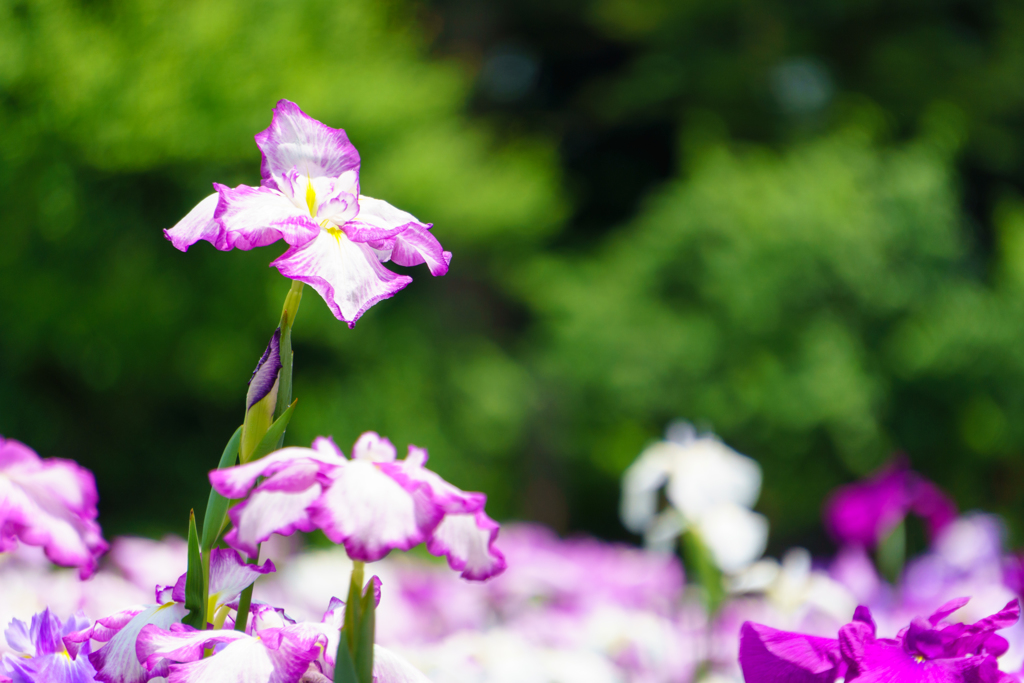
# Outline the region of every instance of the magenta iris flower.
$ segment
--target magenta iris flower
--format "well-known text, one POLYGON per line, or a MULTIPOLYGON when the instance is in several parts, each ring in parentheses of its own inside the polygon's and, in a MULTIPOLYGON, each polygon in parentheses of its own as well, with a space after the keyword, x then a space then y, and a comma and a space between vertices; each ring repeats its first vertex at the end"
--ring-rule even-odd
POLYGON ((999 670, 996 659, 1008 650, 1007 640, 995 632, 1016 624, 1020 614, 1019 602, 1015 599, 998 612, 973 624, 950 623, 945 620, 969 601, 966 597, 947 602, 928 618, 917 617, 894 638, 878 638, 870 611, 862 606, 856 610, 853 621, 840 629, 837 640, 781 631, 747 621, 741 629, 740 662, 747 683, 773 683, 785 681, 800 683, 833 683, 841 677, 847 682, 878 683, 893 681, 904 683, 1010 683, 1018 679, 999 670))
POLYGON ((826 503, 824 512, 825 524, 830 534, 840 543, 872 548, 883 539, 911 512, 923 519, 930 537, 934 538, 946 526, 955 519, 957 512, 956 505, 936 485, 910 470, 906 459, 900 459, 869 479, 839 488, 826 503))
POLYGON ((92 683, 95 679, 95 670, 89 660, 89 642, 80 648, 73 645, 70 652, 62 638, 71 633, 88 627, 89 621, 79 613, 63 623, 48 609, 32 617, 30 625, 14 618, 5 632, 8 645, 15 654, 5 654, 0 662, 0 679, 17 683, 92 683))
POLYGON ((432 554, 448 557, 449 565, 467 579, 484 580, 505 570, 505 558, 494 545, 499 527, 484 511, 485 494, 462 491, 426 468, 427 451, 410 445, 407 457, 399 461, 391 441, 367 431, 355 444, 349 460, 330 438, 318 437, 310 448, 288 447, 251 463, 213 471, 209 476, 213 488, 226 497, 244 500, 229 511, 234 528, 224 537, 227 544, 255 556, 257 545, 275 534, 287 535, 297 531, 308 532, 318 528, 331 540, 344 545, 351 559, 369 562, 380 560, 393 549, 407 550, 423 542, 432 554))
POLYGON ((359 174, 360 156, 343 130, 329 127, 305 114, 297 105, 284 99, 277 103, 270 127, 255 136, 262 155, 260 187, 214 185, 216 192, 201 202, 165 235, 182 252, 199 240, 207 240, 220 250, 240 249, 247 250, 284 240, 290 248, 271 264, 287 277, 310 285, 322 296, 336 317, 352 326, 370 306, 406 287, 412 278, 389 271, 382 264, 389 260, 401 266, 427 265, 433 276, 446 275, 451 257, 430 231, 431 226, 381 200, 360 194, 359 174))
POLYGON ((81 578, 88 578, 95 572, 98 558, 109 548, 96 521, 98 497, 94 478, 91 472, 72 461, 53 458, 42 460, 32 449, 17 441, 0 438, 0 552, 14 550, 19 542, 42 547, 50 560, 60 565, 78 567, 81 578))

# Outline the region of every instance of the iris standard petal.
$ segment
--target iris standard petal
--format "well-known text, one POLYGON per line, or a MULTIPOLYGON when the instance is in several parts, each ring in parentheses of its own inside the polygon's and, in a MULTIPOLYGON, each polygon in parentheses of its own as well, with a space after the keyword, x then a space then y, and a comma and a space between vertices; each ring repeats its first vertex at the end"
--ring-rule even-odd
POLYGON ((277 188, 285 174, 295 169, 311 177, 327 176, 337 177, 348 171, 358 171, 360 162, 359 154, 348 138, 344 130, 331 128, 309 116, 292 102, 282 99, 276 105, 270 127, 254 136, 262 155, 261 172, 264 187, 277 188))
POLYGON ((255 188, 243 185, 233 188, 214 183, 220 195, 220 200, 214 215, 225 231, 224 242, 235 248, 246 250, 269 245, 280 239, 293 246, 305 244, 317 236, 321 228, 313 221, 308 208, 297 205, 279 191, 263 187, 255 188))
POLYGON ((315 239, 301 247, 294 246, 270 264, 286 277, 309 284, 322 296, 336 317, 354 327, 355 323, 367 309, 380 300, 391 297, 413 281, 410 277, 394 273, 384 268, 372 250, 365 244, 353 242, 339 230, 322 230, 315 239))
MULTIPOLYGON (((254 582, 258 577, 276 571, 275 565, 269 559, 261 565, 246 563, 236 550, 216 548, 211 551, 209 573, 209 584, 210 612, 221 606, 235 602, 243 590, 254 582)), ((186 574, 180 577, 173 589, 173 599, 177 602, 185 602, 186 574)))
POLYGON ((182 219, 172 228, 164 230, 165 237, 172 242, 173 246, 183 252, 200 240, 206 240, 220 250, 227 250, 231 248, 225 240, 225 231, 219 222, 215 220, 214 214, 219 202, 219 193, 215 192, 204 199, 198 204, 182 219))
POLYGON ((386 438, 371 430, 360 435, 353 447, 352 458, 356 460, 367 460, 378 463, 395 461, 397 454, 394 445, 386 438))

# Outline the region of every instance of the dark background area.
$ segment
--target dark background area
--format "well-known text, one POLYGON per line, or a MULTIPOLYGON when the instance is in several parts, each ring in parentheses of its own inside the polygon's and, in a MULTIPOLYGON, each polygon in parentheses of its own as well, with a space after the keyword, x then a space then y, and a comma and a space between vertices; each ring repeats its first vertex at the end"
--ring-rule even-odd
POLYGON ((295 331, 297 412, 288 439, 298 445, 331 433, 344 448, 366 429, 429 448, 433 467, 458 485, 488 492, 493 517, 543 520, 559 529, 625 539, 617 520, 618 477, 639 451, 677 417, 711 429, 764 466, 765 486, 759 507, 772 521, 772 549, 799 543, 827 551, 818 518, 822 499, 834 486, 869 473, 900 451, 968 508, 1003 512, 1018 542, 1024 500, 1024 205, 1024 9, 1012 2, 771 2, 616 0, 241 3, 131 2, 7 2, 0 10, 0 431, 34 446, 43 456, 74 457, 97 474, 106 533, 182 533, 188 506, 203 507, 205 477, 241 417, 246 381, 272 330, 288 283, 267 266, 281 247, 220 254, 203 242, 182 255, 161 234, 209 192, 210 183, 257 183, 259 157, 251 136, 268 125, 274 101, 285 96, 328 125, 345 128, 363 156, 363 189, 427 220, 454 257, 450 274, 436 281, 420 267, 410 288, 370 310, 353 331, 334 320, 316 294, 307 290, 295 331))

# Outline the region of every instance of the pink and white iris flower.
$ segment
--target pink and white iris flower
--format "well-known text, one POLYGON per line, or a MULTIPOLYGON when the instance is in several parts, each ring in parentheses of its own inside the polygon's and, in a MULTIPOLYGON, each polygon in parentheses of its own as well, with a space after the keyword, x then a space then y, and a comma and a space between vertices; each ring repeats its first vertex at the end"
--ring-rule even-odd
POLYGON ((284 240, 290 248, 271 264, 287 277, 310 285, 322 296, 336 317, 352 326, 370 306, 406 287, 412 278, 389 271, 380 264, 389 260, 401 266, 427 265, 434 276, 446 275, 452 253, 444 251, 425 223, 383 201, 360 194, 359 174, 360 156, 343 129, 333 129, 308 116, 294 103, 281 99, 274 110, 271 126, 254 137, 262 155, 260 187, 214 185, 216 192, 202 201, 165 235, 182 252, 199 240, 207 240, 220 250, 240 249, 247 250, 284 240))
POLYGON ((241 680, 250 683, 296 683, 319 654, 323 635, 303 624, 287 625, 281 628, 266 628, 253 635, 233 630, 208 630, 198 631, 181 624, 172 624, 169 631, 157 625, 147 625, 139 635, 136 654, 145 667, 168 678, 169 683, 234 683, 241 680), (204 658, 204 652, 213 648, 214 655, 204 658))
MULTIPOLYGON (((169 662, 143 664, 137 653, 138 637, 146 627, 170 628, 187 614, 184 605, 186 576, 182 575, 173 587, 158 586, 156 590, 156 604, 136 607, 99 619, 90 627, 65 637, 64 641, 71 651, 75 644, 96 641, 106 644, 88 656, 96 671, 96 680, 108 683, 143 683, 155 677, 167 675, 169 662)), ((262 565, 248 565, 232 549, 214 549, 210 556, 208 622, 224 608, 235 606, 242 591, 261 575, 274 571, 274 565, 269 560, 262 565)))
MULTIPOLYGON (((331 683, 334 673, 334 657, 344 616, 344 602, 333 597, 321 623, 296 623, 283 616, 279 609, 263 605, 253 611, 254 618, 245 633, 232 630, 214 630, 198 631, 180 624, 173 624, 167 629, 154 625, 147 625, 138 636, 136 656, 143 665, 166 676, 170 683, 234 683, 242 680, 251 683, 331 683)), ((427 678, 402 658, 379 646, 375 646, 373 678, 378 683, 429 683, 427 678)), ((374 588, 379 603, 379 580, 373 576, 374 588)))
POLYGON ((89 578, 95 572, 98 558, 109 548, 96 521, 98 496, 94 477, 91 472, 72 461, 54 458, 43 460, 32 449, 17 441, 0 437, 0 553, 18 548, 18 542, 43 548, 47 557, 56 564, 78 567, 81 578, 89 578))
POLYGON ((258 461, 210 472, 211 486, 225 497, 245 500, 231 509, 230 517, 234 527, 224 538, 229 545, 255 556, 257 545, 275 533, 286 535, 298 530, 307 532, 319 528, 333 541, 344 545, 351 559, 369 562, 381 559, 393 549, 407 550, 424 541, 432 554, 448 557, 449 565, 467 579, 484 580, 505 570, 505 558, 494 545, 500 526, 484 513, 485 494, 462 491, 424 467, 428 453, 412 445, 405 460, 397 460, 394 445, 374 432, 366 432, 354 444, 351 460, 329 438, 318 437, 309 448, 289 447, 273 453, 258 461))

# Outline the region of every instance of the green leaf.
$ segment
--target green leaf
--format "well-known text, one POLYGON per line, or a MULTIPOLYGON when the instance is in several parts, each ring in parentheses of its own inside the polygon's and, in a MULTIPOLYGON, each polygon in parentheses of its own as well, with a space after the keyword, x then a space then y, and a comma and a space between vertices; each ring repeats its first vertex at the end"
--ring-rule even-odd
POLYGON ((889 582, 896 584, 903 569, 906 556, 906 521, 901 521, 879 544, 876 551, 876 562, 880 572, 889 582))
POLYGON ((684 558, 688 570, 692 571, 696 576, 705 593, 707 607, 709 614, 715 614, 725 597, 725 593, 721 571, 716 564, 710 551, 699 536, 692 529, 685 532, 682 537, 682 543, 684 558))
POLYGON ((278 419, 273 422, 254 450, 249 460, 250 463, 278 449, 280 443, 283 439, 285 431, 293 414, 297 399, 295 399, 281 415, 278 419))
POLYGON ((360 683, 372 683, 375 628, 375 597, 372 582, 368 584, 360 603, 360 620, 359 629, 356 635, 356 645, 353 652, 356 673, 360 683))
POLYGON ((363 562, 355 561, 353 567, 346 604, 344 622, 342 631, 347 637, 349 650, 354 653, 360 618, 360 591, 363 575, 363 562))
MULTIPOLYGON (((241 632, 245 632, 249 615, 254 584, 254 582, 245 588, 240 595, 238 608, 236 612, 235 626, 235 630, 241 632)), ((248 564, 257 564, 259 559, 250 557, 246 560, 248 564)))
MULTIPOLYGON (((216 543, 225 522, 229 505, 229 500, 211 488, 203 523, 202 542, 203 553, 208 553, 216 543)), ((242 431, 242 426, 240 426, 226 445, 218 465, 217 469, 222 469, 236 465, 238 457, 242 431)))
MULTIPOLYGON (((294 354, 292 350, 291 331, 301 300, 303 288, 303 283, 299 281, 293 281, 283 307, 280 325, 282 332, 280 343, 280 356, 282 367, 279 377, 279 388, 274 416, 280 417, 292 401, 292 375, 294 354)), ((279 449, 282 444, 283 438, 278 444, 279 449)))
POLYGON ((194 509, 190 513, 188 536, 188 561, 185 591, 185 606, 190 612, 182 619, 182 623, 203 631, 206 626, 206 591, 202 561, 195 521, 194 509))
MULTIPOLYGON (((342 628, 337 651, 334 676, 334 683, 360 683, 357 677, 355 665, 348 644, 346 629, 342 628)), ((346 604, 346 616, 348 610, 346 604)))

